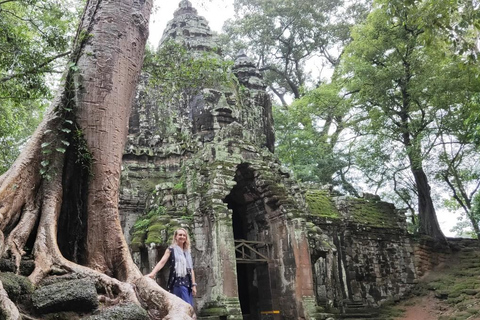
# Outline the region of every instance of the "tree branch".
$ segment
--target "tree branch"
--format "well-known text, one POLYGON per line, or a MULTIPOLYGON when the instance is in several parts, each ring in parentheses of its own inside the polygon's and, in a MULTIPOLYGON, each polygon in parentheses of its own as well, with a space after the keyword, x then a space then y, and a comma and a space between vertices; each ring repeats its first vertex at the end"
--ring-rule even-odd
POLYGON ((71 51, 66 51, 68 52, 61 53, 53 57, 49 58, 41 64, 24 72, 18 73, 16 73, 0 79, 0 83, 8 81, 14 78, 18 78, 24 76, 28 74, 32 74, 38 72, 39 70, 40 69, 44 67, 53 61, 57 59, 65 56, 71 53, 71 51))
POLYGON ((0 6, 4 4, 10 2, 14 2, 19 0, 3 0, 5 1, 0 1, 0 6))

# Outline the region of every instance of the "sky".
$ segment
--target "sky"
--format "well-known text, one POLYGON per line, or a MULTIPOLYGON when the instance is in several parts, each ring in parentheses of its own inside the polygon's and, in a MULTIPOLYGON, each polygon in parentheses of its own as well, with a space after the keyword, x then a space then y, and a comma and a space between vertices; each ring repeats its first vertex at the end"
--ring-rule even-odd
MULTIPOLYGON (((224 21, 232 17, 234 13, 233 6, 233 0, 190 0, 194 8, 196 8, 199 15, 205 17, 209 23, 211 30, 219 32, 221 31, 224 21)), ((155 48, 157 47, 166 25, 173 17, 174 12, 178 7, 180 0, 172 0, 168 1, 162 0, 157 0, 154 9, 150 22, 150 33, 148 43, 155 48)))
MULTIPOLYGON (((212 31, 220 32, 225 21, 234 16, 233 4, 233 0, 190 0, 193 5, 197 10, 199 15, 206 18, 212 31)), ((148 42, 152 47, 156 48, 161 38, 166 25, 173 17, 174 12, 178 7, 180 0, 172 0, 168 1, 162 0, 157 0, 154 9, 150 22, 150 33, 148 42)), ((444 210, 438 210, 437 215, 441 228, 445 235, 451 237, 455 234, 449 231, 456 224, 457 220, 458 214, 453 214, 444 210)))

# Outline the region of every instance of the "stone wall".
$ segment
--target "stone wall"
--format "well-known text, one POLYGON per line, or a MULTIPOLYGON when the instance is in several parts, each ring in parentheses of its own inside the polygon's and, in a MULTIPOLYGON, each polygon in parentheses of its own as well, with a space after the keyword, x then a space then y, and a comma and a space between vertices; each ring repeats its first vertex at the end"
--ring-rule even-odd
POLYGON ((340 312, 348 312, 348 309, 361 306, 365 308, 377 307, 387 300, 397 300, 406 294, 417 281, 415 265, 414 247, 405 227, 405 217, 390 204, 381 201, 375 197, 368 197, 359 199, 333 196, 326 191, 308 191, 307 198, 311 212, 309 220, 309 233, 317 301, 319 305, 340 312))
MULTIPOLYGON (((415 257, 415 263, 416 273, 419 278, 425 275, 436 267, 448 260, 453 248, 458 245, 463 246, 462 242, 455 239, 449 239, 449 241, 452 245, 451 247, 447 247, 444 245, 436 243, 430 239, 423 237, 415 240, 413 244, 413 248, 415 257), (459 244, 454 244, 456 242, 459 244)), ((466 239, 468 241, 465 241, 467 246, 471 243, 466 239)), ((475 243, 476 241, 472 241, 475 243)))

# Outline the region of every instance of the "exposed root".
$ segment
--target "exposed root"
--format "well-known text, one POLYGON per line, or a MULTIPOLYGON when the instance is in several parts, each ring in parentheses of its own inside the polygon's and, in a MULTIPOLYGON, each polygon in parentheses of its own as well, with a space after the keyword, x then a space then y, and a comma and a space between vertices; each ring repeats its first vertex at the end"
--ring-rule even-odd
POLYGON ((112 299, 105 295, 100 295, 97 299, 107 307, 111 306, 116 305, 120 302, 120 298, 118 297, 114 299, 112 299))
POLYGON ((23 314, 25 313, 20 313, 21 315, 21 319, 24 320, 41 320, 36 318, 35 318, 29 315, 23 314))
POLYGON ((0 178, 0 228, 4 233, 7 228, 12 227, 20 218, 23 207, 36 197, 37 191, 41 184, 42 178, 40 172, 40 162, 43 160, 41 143, 54 141, 53 131, 60 120, 51 109, 50 112, 45 116, 43 121, 32 136, 27 146, 11 167, 0 178))
MULTIPOLYGON (((105 289, 105 294, 99 294, 99 300, 109 306, 124 302, 132 302, 145 308, 150 314, 152 319, 165 319, 186 320, 193 319, 194 315, 193 307, 162 289, 152 279, 143 276, 133 262, 125 245, 117 248, 114 270, 124 270, 119 274, 126 283, 102 273, 103 270, 95 270, 72 262, 64 258, 59 249, 57 241, 57 223, 61 211, 63 191, 61 174, 57 174, 49 181, 42 181, 41 185, 28 190, 28 195, 22 193, 21 205, 18 199, 10 203, 10 208, 2 207, 3 211, 8 213, 9 219, 3 221, 3 225, 15 223, 10 232, 4 240, 3 228, 0 232, 0 249, 2 254, 8 253, 13 257, 18 271, 22 256, 25 254, 24 247, 31 233, 36 229, 36 236, 34 246, 35 268, 29 278, 33 284, 37 284, 48 275, 72 273, 84 278, 90 278, 105 289), (19 214, 11 215, 13 207, 23 207, 19 214), (38 220, 38 228, 34 228, 38 220)), ((20 313, 3 289, 0 289, 0 307, 4 314, 8 314, 10 319, 20 319, 20 313)), ((59 156, 51 165, 61 172, 63 157, 59 156)), ((8 197, 18 195, 18 193, 8 193, 8 197)), ((0 195, 1 201, 5 200, 0 195)))
POLYGON ((26 253, 23 249, 25 246, 29 236, 31 233, 38 219, 40 208, 39 204, 33 202, 35 201, 31 201, 26 207, 23 212, 20 220, 13 230, 8 236, 5 243, 5 248, 1 252, 8 254, 10 254, 13 259, 16 266, 17 273, 19 272, 19 268, 21 260, 21 257, 26 253))
POLYGON ((151 316, 154 314, 153 319, 177 320, 187 320, 194 319, 194 311, 191 306, 179 298, 169 293, 163 289, 153 280, 147 276, 143 276, 136 281, 135 284, 137 293, 143 303, 144 308, 146 308, 151 316))
POLYGON ((11 320, 16 320, 21 319, 20 313, 16 306, 15 305, 9 298, 7 293, 4 289, 2 284, 0 281, 0 314, 2 314, 2 319, 11 320))
POLYGON ((5 242, 5 238, 4 234, 0 229, 0 257, 2 256, 6 246, 5 242))
POLYGON ((82 277, 94 279, 93 280, 97 283, 101 285, 105 290, 106 294, 105 298, 111 301, 115 300, 118 302, 123 302, 128 301, 141 305, 137 297, 133 286, 129 283, 123 282, 87 267, 81 266, 64 259, 63 263, 64 263, 62 267, 72 273, 77 274, 82 277))

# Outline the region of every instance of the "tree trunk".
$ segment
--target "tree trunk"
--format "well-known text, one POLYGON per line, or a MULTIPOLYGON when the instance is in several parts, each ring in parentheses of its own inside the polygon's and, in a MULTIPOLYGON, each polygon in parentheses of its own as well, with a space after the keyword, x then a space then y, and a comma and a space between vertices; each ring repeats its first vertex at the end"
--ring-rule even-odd
POLYGON ((419 233, 432 237, 436 241, 443 243, 447 242, 445 237, 440 228, 431 196, 431 192, 427 177, 423 169, 424 168, 414 168, 413 164, 411 164, 412 172, 414 176, 416 184, 418 195, 419 228, 419 233))
MULTIPOLYGON (((77 34, 72 56, 61 87, 49 111, 24 150, 11 168, 0 179, 0 252, 5 256, 13 257, 18 267, 30 234, 34 236, 35 269, 29 277, 32 282, 37 283, 53 269, 92 278, 107 289, 102 291, 114 294, 107 299, 117 301, 134 301, 149 310, 152 318, 177 319, 190 319, 193 314, 192 307, 159 288, 154 281, 143 276, 133 262, 121 229, 118 211, 118 192, 122 157, 127 131, 130 109, 143 60, 144 48, 148 33, 148 21, 152 5, 151 0, 88 0, 77 34)), ((7 302, 1 303, 5 306, 11 305, 7 302)), ((14 318, 15 309, 10 315, 14 318)))

